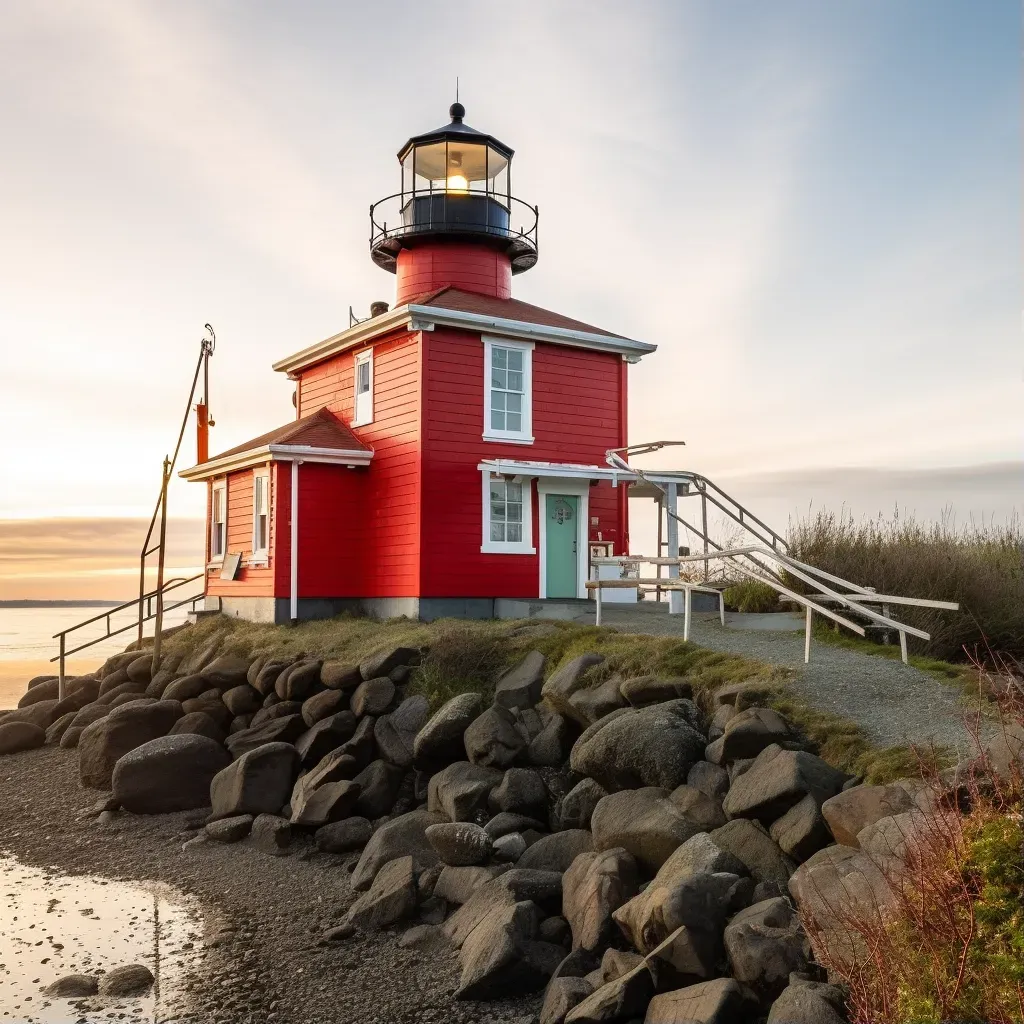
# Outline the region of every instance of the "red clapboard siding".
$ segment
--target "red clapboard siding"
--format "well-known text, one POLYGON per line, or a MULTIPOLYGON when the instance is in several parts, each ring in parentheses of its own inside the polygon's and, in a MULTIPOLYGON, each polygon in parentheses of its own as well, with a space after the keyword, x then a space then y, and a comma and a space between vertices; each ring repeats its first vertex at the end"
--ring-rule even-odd
MULTIPOLYGON (((482 530, 481 460, 496 457, 524 460, 603 464, 605 450, 625 444, 624 364, 620 356, 538 342, 533 353, 533 431, 536 443, 528 446, 483 441, 484 413, 484 353, 480 334, 438 328, 424 336, 423 473, 421 592, 423 596, 537 597, 539 590, 539 555, 496 555, 480 553, 482 530)), ((592 540, 600 535, 622 551, 624 489, 613 489, 608 482, 589 488, 590 516, 599 518, 599 525, 590 527, 592 540)), ((536 488, 533 484, 534 547, 539 545, 536 488)))
POLYGON ((209 596, 239 596, 254 597, 273 596, 275 591, 274 559, 275 541, 275 518, 273 512, 275 501, 275 473, 270 474, 270 516, 268 549, 269 565, 257 567, 245 565, 252 552, 253 526, 253 468, 227 474, 227 495, 226 552, 231 553, 242 552, 243 560, 236 579, 229 581, 220 579, 220 567, 208 570, 206 591, 209 596))

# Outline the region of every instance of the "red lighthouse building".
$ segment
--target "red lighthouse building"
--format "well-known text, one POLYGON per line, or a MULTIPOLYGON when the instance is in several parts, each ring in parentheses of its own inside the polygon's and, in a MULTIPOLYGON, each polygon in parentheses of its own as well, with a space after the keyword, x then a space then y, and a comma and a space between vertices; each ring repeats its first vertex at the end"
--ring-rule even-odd
POLYGON ((627 445, 627 370, 655 347, 512 298, 512 280, 537 262, 537 210, 511 195, 512 149, 463 123, 464 107, 455 103, 449 125, 409 140, 400 151, 401 191, 371 207, 370 258, 397 277, 394 305, 374 304, 371 318, 280 360, 273 367, 296 382, 295 420, 182 472, 183 477, 208 485, 206 606, 245 618, 278 622, 354 611, 382 615, 485 617, 529 613, 523 602, 584 599, 592 548, 616 555, 628 551, 627 475, 608 466, 604 453, 627 445))

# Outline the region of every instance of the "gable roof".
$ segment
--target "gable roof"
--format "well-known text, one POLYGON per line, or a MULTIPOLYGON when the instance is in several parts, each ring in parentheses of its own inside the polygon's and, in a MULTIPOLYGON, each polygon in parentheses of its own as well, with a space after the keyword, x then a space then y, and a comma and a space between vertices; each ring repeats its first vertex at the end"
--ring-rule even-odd
POLYGON ((274 459, 287 460, 302 458, 307 461, 335 462, 351 465, 368 464, 373 455, 373 449, 364 444, 341 419, 326 409, 321 410, 291 422, 216 455, 205 462, 181 471, 179 475, 188 480, 199 480, 274 459))
POLYGON ((470 292, 447 286, 424 295, 395 309, 354 325, 346 330, 274 363, 274 370, 294 374, 346 350, 397 329, 430 331, 437 325, 507 337, 531 340, 614 353, 633 363, 655 350, 658 346, 627 338, 549 310, 514 299, 502 299, 470 292))

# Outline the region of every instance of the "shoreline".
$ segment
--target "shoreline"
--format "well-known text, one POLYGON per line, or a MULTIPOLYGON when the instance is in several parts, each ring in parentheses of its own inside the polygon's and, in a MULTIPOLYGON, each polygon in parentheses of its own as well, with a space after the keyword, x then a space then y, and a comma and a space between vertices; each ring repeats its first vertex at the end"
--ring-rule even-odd
MULTIPOLYGON (((25 693, 28 681, 36 675, 57 675, 57 665, 45 659, 0 660, 0 711, 16 708, 19 700, 25 693)), ((100 667, 106 659, 104 656, 95 658, 75 658, 68 660, 66 670, 68 675, 86 674, 100 667)))

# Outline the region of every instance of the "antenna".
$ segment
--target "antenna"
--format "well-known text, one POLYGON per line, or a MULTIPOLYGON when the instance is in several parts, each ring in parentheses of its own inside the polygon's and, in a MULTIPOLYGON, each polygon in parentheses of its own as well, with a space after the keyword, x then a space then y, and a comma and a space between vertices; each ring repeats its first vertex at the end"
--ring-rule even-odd
POLYGON ((459 101, 459 78, 457 75, 456 82, 456 95, 455 100, 457 104, 459 101))

